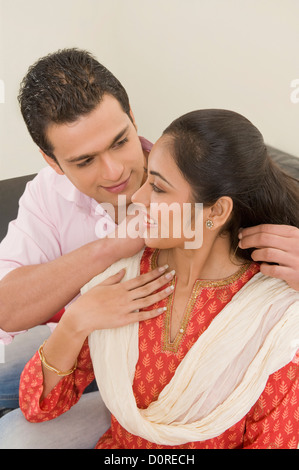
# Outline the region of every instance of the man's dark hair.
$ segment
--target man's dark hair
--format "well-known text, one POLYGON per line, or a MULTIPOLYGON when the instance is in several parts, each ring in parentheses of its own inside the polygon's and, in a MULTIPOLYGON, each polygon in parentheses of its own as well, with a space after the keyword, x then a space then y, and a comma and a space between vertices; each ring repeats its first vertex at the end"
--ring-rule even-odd
POLYGON ((53 151, 53 147, 47 138, 47 128, 51 123, 60 124, 75 122, 81 115, 86 115, 95 109, 105 94, 111 95, 117 99, 125 113, 131 118, 129 99, 125 89, 115 76, 95 59, 88 51, 71 48, 57 51, 40 59, 30 67, 21 84, 18 98, 22 115, 32 139, 44 153, 56 160, 53 151))

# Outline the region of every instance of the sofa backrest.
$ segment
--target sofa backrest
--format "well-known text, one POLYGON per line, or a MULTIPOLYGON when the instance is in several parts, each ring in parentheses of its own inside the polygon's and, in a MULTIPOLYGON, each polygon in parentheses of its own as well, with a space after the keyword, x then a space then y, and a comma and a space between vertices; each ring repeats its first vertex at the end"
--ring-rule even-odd
POLYGON ((18 209, 18 204, 19 200, 25 189, 27 182, 34 178, 35 174, 29 175, 13 178, 0 181, 0 241, 4 238, 7 232, 9 222, 15 219, 17 215, 18 209))

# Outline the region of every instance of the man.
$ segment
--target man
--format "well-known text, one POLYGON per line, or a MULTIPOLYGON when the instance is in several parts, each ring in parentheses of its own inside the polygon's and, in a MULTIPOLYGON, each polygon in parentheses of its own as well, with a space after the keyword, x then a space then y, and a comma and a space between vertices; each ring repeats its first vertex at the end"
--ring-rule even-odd
MULTIPOLYGON (((17 220, 10 227, 7 236, 0 246, 0 271, 2 279, 0 283, 0 327, 3 332, 29 330, 32 335, 38 326, 50 321, 53 316, 75 298, 84 284, 118 259, 130 256, 141 249, 143 241, 134 239, 100 238, 96 225, 105 221, 112 231, 116 226, 99 204, 108 203, 116 207, 119 195, 125 196, 128 205, 132 195, 142 183, 144 176, 144 167, 151 144, 137 135, 137 129, 126 92, 117 79, 88 53, 72 49, 52 54, 40 60, 30 68, 22 84, 19 99, 23 116, 30 134, 40 150, 48 165, 27 188, 20 202, 20 208, 17 220)), ((255 246, 259 248, 253 255, 255 260, 280 263, 281 271, 271 273, 286 280, 293 287, 299 290, 299 254, 298 250, 299 230, 291 227, 266 226, 243 231, 241 247, 255 246)), ((32 355, 40 344, 39 337, 26 348, 32 355)), ((28 359, 24 356, 15 369, 18 375, 28 359)), ((27 334, 18 335, 10 347, 17 341, 22 344, 27 334)), ((0 383, 6 382, 1 377, 0 365, 0 383)), ((263 269, 269 269, 267 264, 263 269)))

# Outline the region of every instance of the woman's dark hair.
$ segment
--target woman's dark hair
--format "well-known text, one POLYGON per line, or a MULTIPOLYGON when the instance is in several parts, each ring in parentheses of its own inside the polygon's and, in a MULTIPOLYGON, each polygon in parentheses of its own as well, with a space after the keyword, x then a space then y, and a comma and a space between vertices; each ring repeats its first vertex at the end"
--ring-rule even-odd
POLYGON ((253 250, 237 250, 239 229, 266 223, 273 224, 284 224, 299 227, 299 188, 298 181, 285 173, 273 162, 269 156, 261 133, 251 122, 241 115, 232 111, 217 109, 206 109, 192 112, 184 115, 171 123, 162 134, 170 137, 170 145, 174 158, 181 172, 192 187, 195 202, 201 202, 206 206, 213 205, 221 196, 230 196, 233 201, 233 208, 232 215, 221 233, 229 232, 231 240, 231 248, 239 256, 246 259, 251 259, 250 255, 253 250))
POLYGON ((130 106, 128 96, 124 88, 114 75, 96 60, 89 52, 73 48, 58 51, 40 59, 30 67, 21 84, 18 99, 23 117, 29 132, 33 140, 46 154, 54 159, 53 148, 46 135, 48 125, 52 123, 61 124, 72 122, 94 110, 105 94, 110 94, 118 100, 123 110, 130 117, 130 106))

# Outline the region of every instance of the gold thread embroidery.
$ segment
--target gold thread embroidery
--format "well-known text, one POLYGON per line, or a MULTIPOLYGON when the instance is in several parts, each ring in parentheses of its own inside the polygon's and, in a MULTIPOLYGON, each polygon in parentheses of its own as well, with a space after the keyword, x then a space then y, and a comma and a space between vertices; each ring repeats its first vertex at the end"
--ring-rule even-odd
MULTIPOLYGON (((163 342, 162 346, 162 350, 177 353, 182 340, 184 336, 196 301, 202 289, 207 288, 214 288, 220 289, 224 288, 240 279, 252 263, 251 262, 247 262, 234 274, 224 279, 218 280, 196 280, 193 287, 192 292, 189 299, 178 331, 172 343, 171 340, 171 316, 174 298, 176 283, 176 277, 174 277, 171 283, 174 287, 174 292, 168 298, 166 307, 167 309, 164 315, 164 330, 162 333, 163 342)), ((157 249, 153 252, 151 260, 151 269, 155 269, 157 266, 157 261, 160 250, 157 249)), ((202 307, 203 308, 209 300, 209 298, 202 307)))
MULTIPOLYGON (((182 339, 184 337, 194 306, 195 302, 199 294, 199 289, 195 282, 191 295, 189 299, 181 322, 180 327, 173 341, 171 341, 171 320, 173 303, 174 297, 173 293, 168 300, 167 309, 165 313, 164 322, 163 343, 162 350, 166 351, 177 352, 182 339)), ((176 281, 173 282, 175 287, 176 281)))

